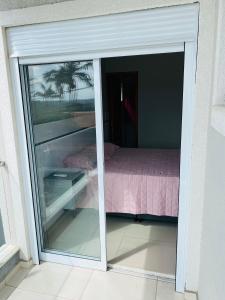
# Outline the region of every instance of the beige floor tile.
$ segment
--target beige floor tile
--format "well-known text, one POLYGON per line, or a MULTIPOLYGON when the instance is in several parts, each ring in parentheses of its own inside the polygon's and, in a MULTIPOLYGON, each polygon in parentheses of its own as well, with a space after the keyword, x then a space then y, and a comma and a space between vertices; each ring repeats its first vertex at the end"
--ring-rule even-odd
POLYGON ((21 289, 16 289, 10 296, 8 299, 9 300, 54 300, 54 296, 51 296, 43 294, 33 292, 29 291, 19 290, 21 289))
POLYGON ((124 227, 124 233, 129 236, 139 238, 151 239, 151 232, 152 228, 151 223, 143 221, 144 222, 139 223, 132 220, 131 219, 129 226, 128 225, 125 229, 124 227))
POLYGON ((94 210, 82 209, 75 217, 70 213, 65 213, 51 229, 48 233, 48 241, 47 248, 54 249, 66 252, 68 252, 80 255, 86 255, 81 251, 86 248, 86 244, 90 242, 97 233, 98 235, 96 238, 99 238, 99 219, 98 214, 94 210))
POLYGON ((175 286, 174 284, 160 281, 158 281, 157 290, 156 300, 184 300, 184 295, 180 293, 176 293, 175 290, 175 286))
POLYGON ((67 252, 74 254, 80 255, 82 253, 81 248, 82 250, 82 245, 78 243, 78 245, 75 240, 71 239, 64 240, 58 239, 57 240, 51 241, 52 242, 48 244, 48 248, 50 249, 54 249, 57 251, 68 253, 67 252))
POLYGON ((0 291, 0 299, 3 300, 7 300, 12 293, 14 292, 15 288, 13 287, 7 286, 5 286, 1 288, 0 291))
POLYGON ((136 222, 132 219, 115 217, 107 217, 107 246, 109 263, 133 268, 144 269, 148 271, 161 273, 164 274, 174 275, 176 266, 176 251, 177 229, 177 225, 172 223, 161 223, 145 221, 140 223, 136 222))
POLYGON ((142 221, 141 223, 136 222, 132 219, 127 219, 126 222, 121 222, 120 218, 112 218, 109 222, 108 219, 110 219, 111 218, 107 218, 107 232, 108 233, 110 229, 110 227, 114 228, 114 232, 118 232, 118 235, 121 231, 125 235, 137 238, 142 238, 150 240, 158 240, 166 242, 176 242, 177 236, 177 225, 172 223, 159 223, 146 221, 142 221), (126 224, 125 226, 123 225, 126 224))
POLYGON ((186 292, 184 298, 186 300, 197 300, 197 295, 193 293, 190 293, 186 292))
POLYGON ((13 287, 18 287, 18 286, 28 274, 34 267, 34 266, 29 267, 31 268, 25 268, 21 267, 6 280, 6 284, 13 287))
POLYGON ((116 254, 116 258, 112 260, 112 263, 133 268, 143 269, 148 271, 171 275, 175 275, 176 257, 176 248, 173 243, 166 243, 159 241, 153 241, 149 242, 143 239, 136 239, 128 237, 125 237, 121 247, 116 254))
POLYGON ((116 257, 116 253, 118 250, 121 244, 123 236, 124 236, 125 228, 127 226, 129 226, 129 224, 127 220, 122 221, 119 219, 112 218, 112 220, 109 218, 107 218, 107 258, 109 263, 110 263, 112 262, 110 261, 116 257), (118 223, 116 223, 116 220, 118 220, 118 223))
POLYGON ((90 257, 99 258, 100 258, 101 252, 100 238, 98 237, 93 237, 95 236, 91 237, 89 241, 85 242, 83 246, 82 245, 80 252, 81 250, 81 255, 90 257))
POLYGON ((110 234, 112 235, 107 234, 107 258, 109 263, 111 263, 111 259, 112 260, 116 258, 116 254, 119 249, 120 246, 122 241, 123 235, 118 235, 118 236, 110 234))
POLYGON ((39 266, 35 266, 27 275, 24 279, 17 287, 23 290, 36 292, 51 295, 57 295, 60 289, 61 288, 72 269, 73 268, 68 266, 57 264, 47 263, 43 263, 39 266))
POLYGON ((92 232, 83 244, 81 248, 81 253, 82 255, 91 257, 100 258, 101 251, 100 236, 99 228, 95 228, 94 232, 93 230, 92 232))
POLYGON ((120 249, 131 250, 131 251, 134 250, 140 251, 139 250, 147 248, 150 244, 150 241, 148 239, 133 237, 125 235, 122 240, 122 241, 120 245, 120 249))
POLYGON ((70 272, 70 273, 68 277, 64 283, 60 291, 59 292, 58 297, 70 299, 79 299, 83 292, 93 272, 93 271, 85 269, 75 268, 70 272))
POLYGON ((131 220, 127 218, 117 217, 108 217, 107 215, 106 219, 107 225, 107 231, 108 235, 110 233, 116 232, 117 233, 121 231, 123 233, 129 228, 131 223, 133 223, 133 222, 132 218, 131 220))
POLYGON ((177 238, 177 225, 169 224, 155 224, 150 226, 150 232, 149 237, 150 235, 150 240, 154 240, 166 242, 172 242, 176 244, 177 238))
POLYGON ((80 300, 91 300, 95 299, 102 300, 136 300, 155 300, 156 286, 156 281, 148 279, 137 277, 111 272, 103 272, 95 271, 92 276, 80 300))

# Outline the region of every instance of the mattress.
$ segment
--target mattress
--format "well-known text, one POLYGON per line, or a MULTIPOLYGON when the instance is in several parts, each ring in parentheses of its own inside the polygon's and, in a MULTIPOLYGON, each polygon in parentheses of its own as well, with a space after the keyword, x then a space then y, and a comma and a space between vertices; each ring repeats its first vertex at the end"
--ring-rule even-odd
MULTIPOLYGON (((179 178, 180 156, 180 151, 176 150, 160 149, 126 148, 118 148, 110 158, 105 161, 105 174, 104 178, 105 196, 105 202, 106 212, 112 213, 145 214, 160 216, 178 217, 179 191, 179 178)), ((98 185, 97 168, 87 171, 87 176, 88 180, 81 200, 76 207, 85 208, 93 208, 98 209, 98 185)), ((67 167, 75 167, 68 163, 74 161, 74 157, 70 158, 67 163, 67 167)))
POLYGON ((167 216, 178 217, 179 189, 179 178, 180 152, 177 150, 162 150, 134 148, 119 148, 112 157, 111 159, 105 162, 105 197, 106 211, 114 213, 147 214, 162 216, 167 216))

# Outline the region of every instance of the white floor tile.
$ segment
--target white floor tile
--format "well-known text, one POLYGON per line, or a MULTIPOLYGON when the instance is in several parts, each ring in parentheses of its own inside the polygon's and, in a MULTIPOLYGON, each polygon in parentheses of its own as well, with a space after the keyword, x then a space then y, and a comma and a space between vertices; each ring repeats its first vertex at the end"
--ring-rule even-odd
POLYGON ((33 292, 29 291, 19 290, 21 289, 16 289, 7 300, 54 300, 54 296, 51 296, 43 294, 33 292))
POLYGON ((158 281, 157 289, 157 293, 156 300, 184 300, 184 295, 180 293, 176 293, 175 290, 175 285, 171 283, 164 282, 158 281))
POLYGON ((70 273, 68 277, 64 283, 60 291, 59 292, 58 296, 62 298, 73 299, 80 299, 81 296, 93 272, 93 271, 85 269, 75 268, 70 272, 70 273))
POLYGON ((185 293, 184 299, 187 300, 197 300, 197 295, 193 293, 187 293, 189 292, 185 293))
POLYGON ((64 283, 69 274, 72 269, 72 267, 61 265, 59 264, 43 263, 39 266, 35 266, 27 275, 24 279, 17 287, 23 290, 36 292, 50 295, 54 295, 56 296, 64 283))
POLYGON ((95 271, 92 276, 80 300, 91 300, 95 299, 102 300, 148 300, 155 300, 156 286, 156 281, 148 279, 132 276, 111 272, 105 272, 95 271))
POLYGON ((0 299, 3 300, 7 300, 11 294, 12 294, 15 289, 15 288, 9 286, 5 286, 1 288, 0 291, 0 299))

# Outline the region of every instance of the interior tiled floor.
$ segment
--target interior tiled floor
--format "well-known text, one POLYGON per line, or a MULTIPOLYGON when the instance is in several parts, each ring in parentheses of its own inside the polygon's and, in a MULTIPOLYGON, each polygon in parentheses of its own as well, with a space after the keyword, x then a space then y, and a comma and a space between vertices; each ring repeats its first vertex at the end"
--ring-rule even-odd
POLYGON ((91 209, 81 209, 74 215, 70 212, 65 212, 50 229, 47 234, 48 236, 46 240, 46 248, 53 249, 64 252, 69 252, 73 254, 93 257, 98 258, 100 257, 100 245, 99 222, 99 215, 97 210, 91 209))
POLYGON ((107 217, 107 248, 108 260, 110 264, 145 270, 151 272, 175 276, 176 260, 176 249, 177 229, 177 225, 172 223, 150 222, 148 221, 136 222, 132 219, 117 217, 107 217))
MULTIPOLYGON (((152 222, 149 221, 135 222, 133 218, 127 218, 112 216, 107 216, 107 254, 108 262, 113 265, 144 270, 149 272, 158 273, 171 276, 175 276, 176 258, 176 247, 177 225, 172 223, 152 222)), ((96 257, 100 257, 99 219, 97 211, 90 209, 82 209, 75 217, 70 213, 65 213, 55 224, 48 233, 48 241, 47 246, 50 248, 85 256, 96 257)))
POLYGON ((39 266, 35 266, 29 269, 20 268, 13 276, 6 280, 6 285, 0 291, 0 300, 7 300, 67 300, 135 300, 185 300, 183 294, 174 293, 175 288, 173 283, 147 278, 121 274, 112 271, 104 272, 77 268, 58 264, 48 263, 43 263, 39 266))

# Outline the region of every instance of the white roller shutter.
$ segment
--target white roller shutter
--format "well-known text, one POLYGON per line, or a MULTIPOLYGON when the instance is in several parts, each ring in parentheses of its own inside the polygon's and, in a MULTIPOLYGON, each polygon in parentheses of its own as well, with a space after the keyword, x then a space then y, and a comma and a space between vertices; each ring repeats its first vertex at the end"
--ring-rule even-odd
POLYGON ((106 51, 116 49, 126 49, 138 47, 158 45, 168 43, 178 43, 186 41, 195 41, 197 38, 198 14, 198 3, 191 5, 185 5, 154 9, 96 17, 57 22, 15 27, 7 29, 7 34, 10 57, 24 57, 54 54, 83 53, 101 51, 106 51))

